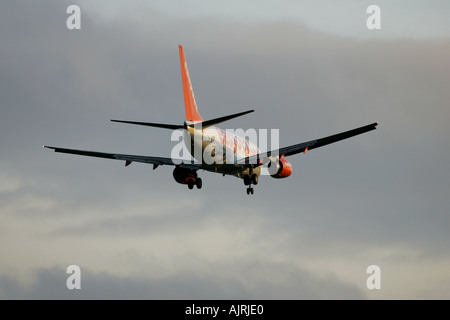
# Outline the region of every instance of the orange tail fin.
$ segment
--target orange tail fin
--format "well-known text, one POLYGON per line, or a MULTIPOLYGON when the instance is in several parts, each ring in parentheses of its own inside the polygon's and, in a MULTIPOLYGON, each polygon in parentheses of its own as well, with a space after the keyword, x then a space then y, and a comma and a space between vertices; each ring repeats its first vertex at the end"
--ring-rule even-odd
POLYGON ((187 65, 186 59, 184 54, 183 47, 179 44, 179 49, 181 69, 182 78, 185 104, 186 118, 187 121, 203 121, 203 120, 198 111, 191 82, 187 65))

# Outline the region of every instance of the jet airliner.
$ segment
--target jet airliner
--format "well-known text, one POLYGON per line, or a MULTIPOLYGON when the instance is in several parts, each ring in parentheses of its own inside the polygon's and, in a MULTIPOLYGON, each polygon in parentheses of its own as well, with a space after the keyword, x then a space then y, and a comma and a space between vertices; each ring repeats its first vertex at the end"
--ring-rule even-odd
POLYGON ((43 146, 56 152, 125 161, 125 167, 134 162, 152 164, 155 170, 158 166, 167 165, 174 166, 173 175, 176 182, 187 185, 189 189, 202 188, 202 180, 197 173, 200 169, 225 175, 231 175, 243 180, 247 188, 247 194, 254 194, 253 184, 257 186, 262 167, 267 164, 271 178, 285 178, 291 175, 293 169, 291 164, 286 158, 290 156, 308 151, 376 129, 378 122, 322 138, 284 147, 266 152, 260 152, 258 146, 242 137, 214 126, 220 123, 255 111, 250 110, 204 121, 198 110, 187 65, 183 47, 179 44, 179 51, 185 108, 186 120, 182 125, 118 120, 110 120, 116 122, 175 130, 182 129, 184 133, 184 143, 195 161, 188 161, 180 159, 161 157, 79 150, 47 146, 43 146), (205 161, 204 151, 211 147, 211 143, 215 143, 213 150, 220 150, 224 152, 216 154, 212 151, 213 161, 205 161), (194 152, 198 149, 202 152, 194 152))

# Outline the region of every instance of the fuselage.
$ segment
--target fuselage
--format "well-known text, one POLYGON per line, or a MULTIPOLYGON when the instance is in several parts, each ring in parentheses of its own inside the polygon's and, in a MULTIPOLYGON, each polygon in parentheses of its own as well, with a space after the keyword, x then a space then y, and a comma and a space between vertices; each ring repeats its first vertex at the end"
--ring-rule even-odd
MULTIPOLYGON (((185 130, 184 141, 187 148, 196 161, 202 163, 207 171, 218 172, 225 174, 230 174, 239 177, 249 174, 248 170, 240 171, 230 170, 231 167, 237 165, 238 161, 260 153, 260 151, 256 144, 242 137, 231 132, 233 130, 224 130, 214 126, 206 128, 187 126, 187 130, 185 130)), ((259 176, 261 172, 261 167, 253 168, 253 173, 259 176)))

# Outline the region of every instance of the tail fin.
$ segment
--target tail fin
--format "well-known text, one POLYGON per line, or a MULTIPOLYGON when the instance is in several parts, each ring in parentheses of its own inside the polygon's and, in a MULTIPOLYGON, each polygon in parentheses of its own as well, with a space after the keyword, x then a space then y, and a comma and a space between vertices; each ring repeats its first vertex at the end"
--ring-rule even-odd
POLYGON ((186 118, 187 121, 203 121, 203 120, 198 111, 191 82, 187 65, 186 59, 184 54, 183 47, 179 44, 179 49, 181 69, 182 78, 185 104, 186 118))

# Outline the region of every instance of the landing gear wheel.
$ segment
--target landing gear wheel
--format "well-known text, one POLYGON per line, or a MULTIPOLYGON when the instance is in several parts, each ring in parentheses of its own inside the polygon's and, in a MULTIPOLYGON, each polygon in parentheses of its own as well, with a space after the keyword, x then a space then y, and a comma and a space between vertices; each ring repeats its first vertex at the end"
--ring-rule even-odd
POLYGON ((255 185, 259 184, 258 183, 258 176, 256 174, 252 174, 251 178, 251 182, 255 185))
POLYGON ((197 189, 201 189, 202 187, 202 180, 201 178, 197 178, 195 181, 195 182, 197 189))
POLYGON ((250 185, 251 181, 250 177, 251 176, 245 175, 243 179, 244 180, 244 184, 246 185, 250 185))
POLYGON ((250 187, 248 188, 247 189, 247 193, 248 195, 251 194, 253 195, 254 191, 254 189, 250 187))
POLYGON ((189 180, 188 183, 188 187, 189 189, 193 189, 194 185, 194 181, 193 180, 189 180))

